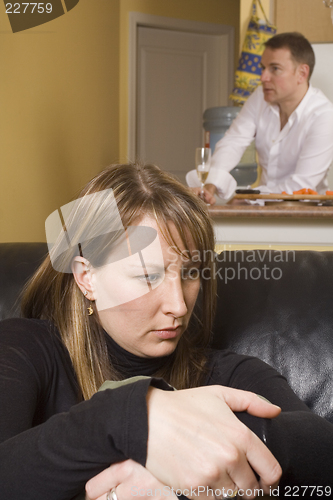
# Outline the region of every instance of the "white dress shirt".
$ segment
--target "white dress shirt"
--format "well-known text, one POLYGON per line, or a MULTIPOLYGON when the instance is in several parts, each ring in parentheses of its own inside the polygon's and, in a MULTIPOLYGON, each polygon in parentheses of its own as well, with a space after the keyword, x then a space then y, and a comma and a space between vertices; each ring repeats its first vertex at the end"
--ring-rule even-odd
MULTIPOLYGON (((239 162, 246 148, 254 138, 258 155, 259 163, 262 169, 261 184, 258 188, 263 192, 279 193, 285 191, 291 194, 295 191, 304 188, 311 188, 322 194, 327 188, 327 173, 333 158, 333 105, 320 90, 314 88, 310 85, 306 94, 298 106, 290 116, 286 125, 280 130, 280 121, 279 106, 267 103, 264 99, 262 88, 260 85, 249 98, 223 138, 216 145, 207 182, 216 185, 219 197, 230 198, 237 184, 228 178, 233 178, 229 173, 239 162)), ((188 185, 192 187, 200 185, 195 170, 188 173, 186 178, 188 185)))

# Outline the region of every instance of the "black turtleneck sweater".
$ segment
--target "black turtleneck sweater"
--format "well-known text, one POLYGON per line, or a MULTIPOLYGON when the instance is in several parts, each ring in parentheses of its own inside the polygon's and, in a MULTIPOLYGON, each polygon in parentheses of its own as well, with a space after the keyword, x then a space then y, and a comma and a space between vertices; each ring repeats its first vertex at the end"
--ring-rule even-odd
POLYGON ((173 359, 173 354, 162 357, 155 357, 151 358, 141 357, 127 351, 118 344, 105 332, 105 337, 110 359, 113 365, 123 378, 127 378, 141 375, 150 377, 173 359))
MULTIPOLYGON (((165 390, 172 390, 163 380, 148 378, 118 388, 97 393, 88 401, 81 401, 71 360, 54 327, 44 320, 13 319, 0 322, 0 498, 8 500, 35 500, 41 498, 49 500, 69 500, 83 489, 86 481, 113 463, 130 458, 145 466, 148 433, 146 402, 147 389, 151 384, 165 390)), ((273 369, 258 359, 240 355, 227 351, 213 351, 208 354, 207 375, 204 385, 217 384, 256 392, 282 407, 283 413, 272 421, 251 417, 246 414, 238 415, 255 433, 262 437, 279 461, 284 471, 281 487, 314 485, 333 487, 333 426, 325 420, 315 415, 295 396, 284 379, 273 369)), ((126 378, 138 375, 152 376, 169 358, 141 358, 127 352, 118 345, 105 333, 109 353, 118 371, 126 378)))

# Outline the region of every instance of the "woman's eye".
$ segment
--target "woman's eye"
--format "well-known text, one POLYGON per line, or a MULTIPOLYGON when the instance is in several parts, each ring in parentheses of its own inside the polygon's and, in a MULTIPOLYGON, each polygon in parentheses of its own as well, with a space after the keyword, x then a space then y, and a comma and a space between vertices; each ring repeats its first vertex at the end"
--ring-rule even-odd
POLYGON ((195 280, 200 278, 200 269, 196 267, 192 267, 194 268, 187 269, 183 269, 182 273, 182 277, 184 280, 189 279, 195 280))
POLYGON ((145 282, 149 281, 151 283, 156 283, 160 278, 161 277, 160 274, 147 274, 149 275, 144 275, 136 276, 136 277, 139 281, 143 281, 145 282))
POLYGON ((147 276, 147 279, 152 283, 154 283, 160 280, 161 277, 160 274, 151 274, 147 276))

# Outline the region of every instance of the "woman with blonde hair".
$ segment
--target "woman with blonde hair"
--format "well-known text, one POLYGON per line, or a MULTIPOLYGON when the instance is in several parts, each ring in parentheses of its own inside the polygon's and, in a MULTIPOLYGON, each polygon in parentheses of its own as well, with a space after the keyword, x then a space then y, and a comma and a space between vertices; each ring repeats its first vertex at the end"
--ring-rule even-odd
POLYGON ((215 498, 234 496, 237 491, 245 498, 252 498, 260 490, 268 494, 277 485, 282 473, 281 485, 295 485, 304 480, 332 487, 326 459, 307 467, 298 464, 299 454, 314 450, 325 457, 327 443, 333 440, 332 425, 309 411, 274 370, 257 359, 222 351, 209 350, 209 345, 216 295, 214 269, 214 233, 205 205, 176 180, 153 165, 112 165, 93 178, 75 200, 52 214, 46 221, 49 255, 27 285, 22 302, 23 319, 4 320, 0 325, 0 458, 0 497, 14 499, 71 499, 87 486, 87 498, 127 500, 136 494, 149 497, 148 486, 174 488, 191 498, 199 487, 209 488, 215 498), (102 391, 97 390, 107 380, 112 380, 102 391), (269 399, 273 404, 258 398, 257 394, 269 399))

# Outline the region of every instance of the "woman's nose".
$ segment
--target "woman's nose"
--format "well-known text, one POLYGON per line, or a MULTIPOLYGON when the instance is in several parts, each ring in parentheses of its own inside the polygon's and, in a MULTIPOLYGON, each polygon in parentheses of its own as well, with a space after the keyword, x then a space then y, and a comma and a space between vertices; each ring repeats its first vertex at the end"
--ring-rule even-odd
POLYGON ((181 279, 179 277, 175 278, 171 278, 166 280, 165 285, 163 292, 163 309, 165 314, 170 314, 178 318, 185 316, 188 310, 186 305, 182 283, 181 279))

